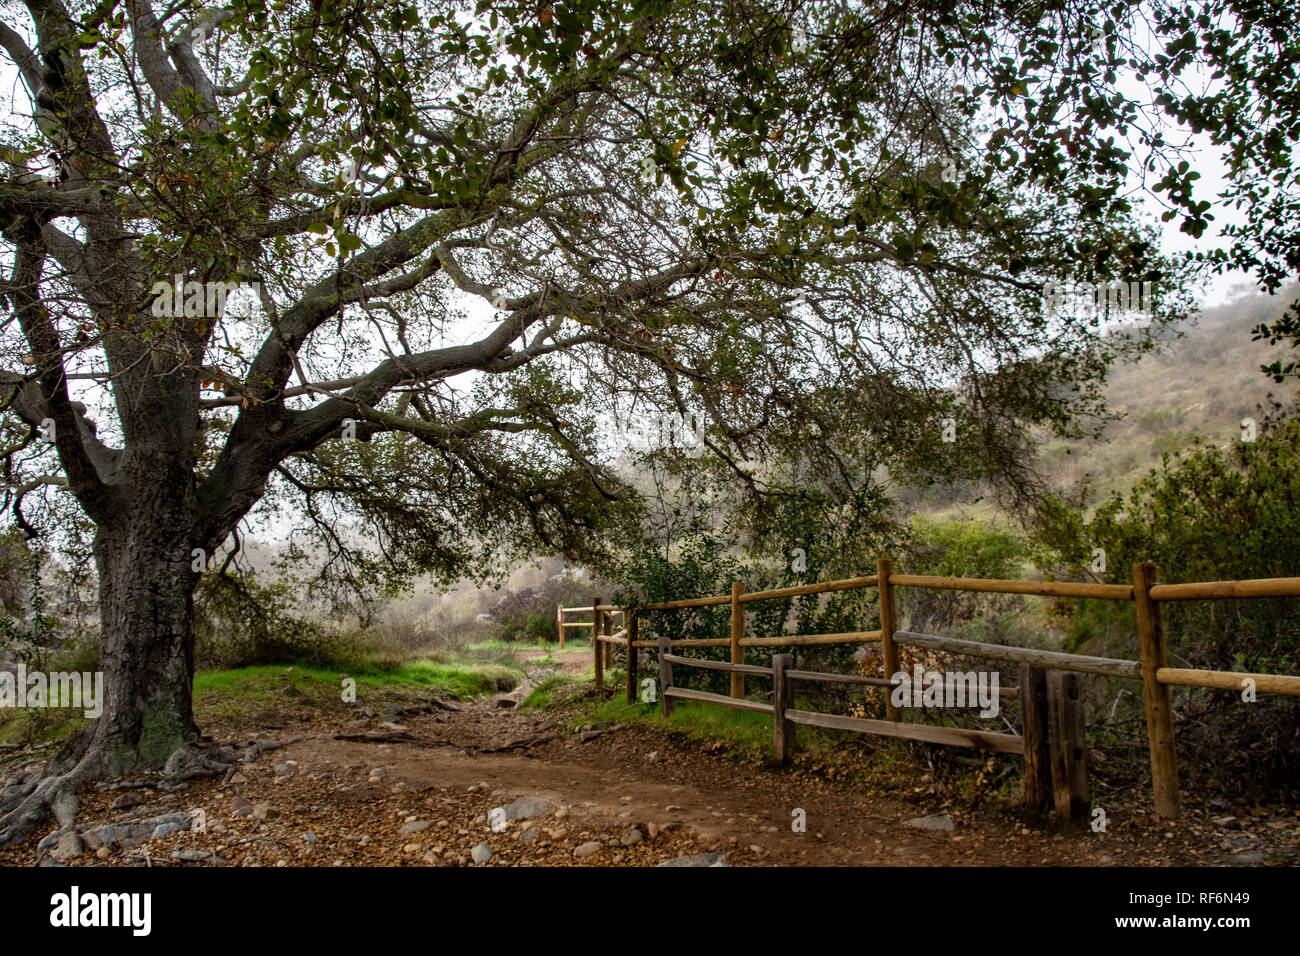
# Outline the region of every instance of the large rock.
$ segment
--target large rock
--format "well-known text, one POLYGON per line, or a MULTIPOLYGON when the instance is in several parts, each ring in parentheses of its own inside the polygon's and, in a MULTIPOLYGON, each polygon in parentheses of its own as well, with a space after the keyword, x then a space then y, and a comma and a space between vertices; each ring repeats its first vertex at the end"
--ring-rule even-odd
POLYGON ((602 844, 594 841, 590 841, 580 845, 574 849, 573 854, 576 858, 583 859, 591 857, 602 849, 602 844))
POLYGON ((906 821, 906 825, 913 828, 937 831, 952 831, 956 827, 952 818, 949 814, 936 814, 911 819, 906 821))
POLYGON ((37 850, 47 850, 53 848, 65 834, 71 831, 71 828, 65 827, 52 832, 48 834, 39 841, 37 845, 37 850))
POLYGON ((406 823, 401 827, 401 832, 408 835, 421 833, 428 829, 432 825, 431 821, 417 821, 419 820, 406 823))
POLYGON ((709 867, 714 866, 727 867, 726 854, 717 852, 708 852, 681 857, 660 863, 658 867, 709 867))
POLYGON ((172 813, 134 822, 109 824, 87 830, 83 835, 86 846, 96 850, 101 847, 118 845, 129 848, 144 842, 190 828, 192 822, 188 813, 172 813))
POLYGON ((67 832, 59 839, 51 854, 55 859, 64 860, 85 853, 86 847, 81 837, 75 832, 67 832))
POLYGON ((551 801, 541 797, 533 796, 529 797, 521 797, 505 806, 505 820, 523 819, 540 816, 548 812, 553 805, 551 801))

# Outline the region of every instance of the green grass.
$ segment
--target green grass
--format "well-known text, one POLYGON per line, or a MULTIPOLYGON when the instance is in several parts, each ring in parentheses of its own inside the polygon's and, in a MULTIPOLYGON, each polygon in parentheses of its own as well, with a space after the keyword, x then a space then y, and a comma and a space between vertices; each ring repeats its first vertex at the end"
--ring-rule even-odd
MULTIPOLYGON (((676 701, 671 717, 664 718, 659 704, 637 703, 630 706, 620 693, 612 699, 599 701, 583 701, 568 721, 573 729, 588 723, 638 723, 657 732, 681 735, 692 741, 710 744, 732 756, 765 759, 772 755, 772 717, 767 714, 732 709, 702 702, 676 701)), ((796 738, 804 748, 814 747, 821 738, 847 735, 832 731, 822 731, 809 727, 797 727, 796 738)), ((558 697, 557 687, 548 687, 549 681, 538 687, 529 700, 539 696, 553 700, 558 697)), ((570 686, 585 683, 571 678, 565 678, 570 686)))
POLYGON ((84 717, 81 710, 74 708, 27 709, 26 710, 8 709, 0 710, 0 743, 21 745, 61 740, 76 730, 91 723, 90 719, 84 717))
POLYGON ((374 668, 344 673, 320 668, 265 666, 199 672, 195 679, 194 696, 196 708, 214 716, 238 714, 251 704, 267 704, 281 695, 286 687, 292 686, 303 693, 303 702, 309 702, 330 698, 341 699, 343 677, 355 679, 359 696, 387 692, 432 691, 441 697, 464 699, 510 689, 518 685, 520 675, 517 671, 501 666, 475 666, 429 661, 414 661, 391 670, 374 668))
POLYGON ((564 675, 553 675, 544 680, 534 688, 521 704, 519 710, 550 710, 566 702, 578 688, 587 683, 587 681, 564 675))

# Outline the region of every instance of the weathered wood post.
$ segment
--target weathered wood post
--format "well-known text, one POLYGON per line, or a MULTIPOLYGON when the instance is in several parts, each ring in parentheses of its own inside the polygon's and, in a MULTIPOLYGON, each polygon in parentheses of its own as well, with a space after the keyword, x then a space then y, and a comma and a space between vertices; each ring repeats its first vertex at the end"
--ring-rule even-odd
POLYGON ((637 668, 638 648, 634 645, 638 638, 638 617, 635 609, 625 609, 623 617, 627 632, 627 652, 626 656, 627 666, 626 692, 628 705, 634 704, 637 699, 637 668))
MULTIPOLYGON (((608 636, 617 630, 614 625, 614 616, 612 612, 602 612, 604 616, 603 629, 603 633, 608 636)), ((615 662, 615 645, 611 643, 605 643, 606 661, 605 661, 607 669, 612 669, 615 662)))
POLYGON ((1157 679, 1158 669, 1168 666, 1168 654, 1159 604, 1150 598, 1149 590, 1156 582, 1156 566, 1149 561, 1133 565, 1133 580, 1149 746, 1153 780, 1155 809, 1158 817, 1173 819, 1179 817, 1180 807, 1175 739, 1169 688, 1157 679))
POLYGON ((672 686, 672 669, 671 662, 667 660, 667 656, 671 651, 670 639, 666 633, 659 633, 658 640, 659 674, 659 695, 662 716, 666 718, 672 715, 673 707, 673 701, 667 692, 672 686))
POLYGON ((1085 740, 1083 707, 1077 674, 1054 670, 1047 675, 1047 689, 1049 720, 1049 747, 1055 815, 1059 823, 1080 824, 1088 819, 1091 804, 1087 771, 1087 752, 1085 740))
MULTIPOLYGON (((744 583, 733 580, 731 592, 731 625, 730 644, 732 664, 744 664, 744 649, 740 643, 744 635, 744 606, 740 601, 740 597, 745 591, 744 583)), ((744 675, 732 672, 730 680, 730 695, 734 698, 744 698, 744 675)))
POLYGON ((773 675, 773 726, 774 756, 777 763, 783 765, 788 763, 795 747, 795 722, 786 719, 785 711, 793 706, 792 683, 786 675, 786 670, 794 668, 794 656, 790 654, 779 654, 772 657, 773 675))
POLYGON ((602 599, 598 596, 593 598, 593 610, 592 635, 594 662, 595 685, 597 689, 603 688, 603 667, 604 659, 602 643, 599 639, 601 632, 601 614, 599 607, 602 599))
POLYGON ((1024 781, 1024 805, 1037 810, 1047 807, 1052 798, 1053 793, 1049 747, 1049 733, 1046 672, 1044 668, 1022 663, 1019 667, 1019 696, 1025 764, 1024 781))
MULTIPOLYGON (((900 670, 898 650, 893 638, 897 623, 896 591, 890 581, 893 570, 893 559, 887 556, 878 559, 878 592, 881 640, 883 677, 888 681, 900 670)), ((900 715, 887 688, 885 698, 887 720, 898 721, 900 715)))
POLYGON ((564 608, 562 603, 557 603, 557 623, 559 650, 563 651, 565 646, 564 608))

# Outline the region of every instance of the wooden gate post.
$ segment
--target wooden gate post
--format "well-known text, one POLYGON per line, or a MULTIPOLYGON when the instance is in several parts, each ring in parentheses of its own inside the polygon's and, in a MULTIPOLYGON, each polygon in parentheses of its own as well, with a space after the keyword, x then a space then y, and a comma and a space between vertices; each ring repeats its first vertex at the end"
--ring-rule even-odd
MULTIPOLYGON (((899 670, 899 659, 897 646, 894 641, 893 635, 897 625, 897 610, 895 590, 889 579, 893 572, 893 560, 888 557, 881 557, 878 561, 878 592, 881 639, 883 678, 890 680, 899 670)), ((885 696, 886 714, 888 721, 898 721, 900 715, 892 699, 892 694, 887 691, 885 696)))
POLYGON ((659 675, 660 681, 659 695, 662 716, 666 718, 672 715, 673 707, 673 701, 667 692, 672 686, 672 663, 665 658, 671 651, 670 639, 666 633, 660 633, 658 639, 659 675))
POLYGON ((1180 807, 1175 740, 1169 688, 1157 679, 1158 669, 1168 665, 1168 655, 1159 604, 1151 599, 1148 592, 1156 580, 1156 566, 1149 561, 1133 565, 1133 579, 1141 660, 1141 668, 1156 813, 1158 817, 1172 819, 1179 817, 1180 807))
POLYGON ((1024 804, 1034 810, 1041 810, 1048 806, 1053 794, 1050 757, 1046 673, 1045 669, 1022 663, 1019 667, 1019 698, 1025 763, 1024 780, 1024 804))
POLYGON ((562 602, 557 605, 557 622, 559 650, 563 651, 565 646, 564 608, 562 602))
POLYGON ((788 764, 795 747, 795 722, 786 719, 785 711, 793 706, 792 683, 786 675, 786 670, 794 668, 794 656, 790 654, 779 654, 772 657, 773 675, 773 726, 774 756, 777 763, 783 765, 788 764))
POLYGON ((623 617, 626 625, 628 643, 626 656, 627 666, 626 692, 628 705, 634 704, 637 699, 637 662, 638 650, 635 646, 638 636, 638 620, 635 608, 630 610, 625 608, 623 617))
MULTIPOLYGON (((744 605, 738 600, 745 591, 744 583, 733 580, 731 594, 731 664, 744 664, 744 649, 739 642, 744 638, 744 605)), ((730 697, 737 698, 744 698, 744 674, 732 672, 730 679, 730 697)))
POLYGON ((595 685, 597 689, 603 688, 603 665, 604 659, 603 646, 599 639, 601 632, 601 613, 598 609, 602 599, 598 596, 593 598, 593 611, 592 634, 594 662, 595 685))
POLYGON ((1084 736, 1083 708, 1078 674, 1054 670, 1047 675, 1047 691, 1049 718, 1049 747, 1055 815, 1059 823, 1080 824, 1088 819, 1091 804, 1087 772, 1087 751, 1084 736))
MULTIPOLYGON (((612 634, 615 630, 613 623, 613 616, 612 612, 601 612, 602 616, 602 633, 606 635, 612 634)), ((611 643, 604 643, 605 655, 605 665, 607 669, 612 669, 614 665, 614 645, 611 643)))

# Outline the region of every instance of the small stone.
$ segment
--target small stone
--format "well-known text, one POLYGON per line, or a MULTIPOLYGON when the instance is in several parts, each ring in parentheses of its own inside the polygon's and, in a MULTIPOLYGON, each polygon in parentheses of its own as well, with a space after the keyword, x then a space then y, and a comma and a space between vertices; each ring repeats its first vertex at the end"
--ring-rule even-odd
POLYGON ((535 829, 531 829, 523 831, 519 834, 518 838, 520 842, 526 845, 532 844, 536 840, 539 835, 539 831, 535 829))
POLYGON ((371 837, 368 835, 362 835, 358 841, 361 846, 368 846, 371 841, 371 837))
POLYGON ((304 696, 302 691, 293 686, 288 686, 281 691, 282 696, 289 698, 299 698, 304 696))
POLYGON ((428 851, 422 857, 422 862, 430 864, 436 864, 439 860, 439 854, 433 851, 428 851))
POLYGON ((237 771, 229 778, 228 783, 233 785, 236 784, 244 784, 248 782, 248 777, 241 772, 237 771))
POLYGON ((139 792, 129 791, 120 795, 112 801, 111 808, 117 810, 129 809, 138 805, 143 802, 143 797, 139 792))
POLYGON ((232 799, 231 806, 231 815, 247 817, 252 816, 254 808, 252 802, 242 796, 237 796, 232 799))
POLYGON ((658 751, 651 751, 646 757, 646 761, 653 763, 658 762, 659 758, 659 754, 658 751))
POLYGON ((403 846, 403 852, 407 854, 414 854, 419 852, 421 848, 421 845, 417 843, 411 843, 403 846))
POLYGON ((275 767, 276 776, 282 778, 286 778, 295 774, 297 770, 296 762, 291 761, 278 764, 275 767))
POLYGON ((1235 823, 1237 818, 1234 816, 1224 816, 1222 817, 1215 818, 1211 821, 1217 826, 1224 827, 1232 826, 1235 823))
POLYGON ((493 855, 490 847, 485 843, 480 843, 473 848, 471 852, 471 857, 475 863, 484 863, 491 859, 493 855))
POLYGON ((590 857, 602 849, 602 844, 594 841, 590 841, 580 845, 573 850, 573 854, 576 858, 583 859, 590 857))
POLYGON ((68 832, 61 837, 50 854, 57 860, 65 860, 81 854, 87 849, 80 835, 74 832, 68 832))
POLYGON ((647 833, 649 838, 653 840, 660 834, 660 828, 658 824, 654 822, 647 823, 647 833))
POLYGON ((270 803, 263 802, 255 805, 252 811, 254 818, 263 821, 279 816, 279 811, 270 803))
POLYGON ((197 862, 209 859, 212 854, 207 851, 195 849, 182 849, 172 851, 171 858, 187 862, 197 862))
POLYGON ((308 845, 315 845, 318 841, 318 837, 312 832, 308 832, 303 835, 303 842, 308 845))
POLYGON ((632 846, 642 841, 644 837, 640 830, 636 828, 631 828, 622 834, 620 841, 624 846, 632 846))
POLYGON ((401 832, 406 835, 420 834, 431 827, 432 823, 429 821, 424 821, 414 820, 403 825, 401 832))
POLYGON ((764 852, 763 848, 759 845, 755 844, 751 844, 748 849, 757 854, 762 855, 764 852))
POLYGON ((557 819, 561 819, 565 818, 568 814, 568 810, 562 806, 561 808, 557 809, 554 815, 557 819))
POLYGON ((106 859, 111 855, 111 850, 106 846, 102 846, 95 851, 95 856, 99 859, 106 859))

